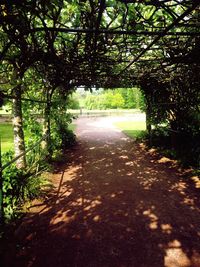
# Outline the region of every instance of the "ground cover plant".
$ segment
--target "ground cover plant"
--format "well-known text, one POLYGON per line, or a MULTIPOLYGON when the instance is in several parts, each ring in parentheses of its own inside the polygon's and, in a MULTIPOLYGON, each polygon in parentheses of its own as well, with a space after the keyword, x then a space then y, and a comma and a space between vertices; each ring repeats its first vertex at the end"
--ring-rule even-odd
MULTIPOLYGON (((12 164, 3 171, 3 191, 4 219, 6 223, 16 218, 21 214, 24 203, 34 198, 39 196, 42 191, 48 187, 50 187, 50 183, 44 173, 51 169, 50 164, 47 162, 45 154, 41 147, 40 143, 36 146, 33 145, 42 137, 41 132, 42 128, 40 123, 39 123, 28 114, 24 125, 25 133, 25 141, 27 150, 32 146, 31 152, 28 153, 26 159, 26 168, 20 169, 16 167, 15 163, 12 164)), ((73 132, 75 125, 67 122, 69 121, 66 116, 66 125, 64 128, 60 127, 60 134, 56 133, 57 129, 52 128, 52 139, 54 142, 54 160, 58 160, 59 158, 55 158, 55 155, 59 153, 61 155, 61 150, 70 144, 75 141, 75 136, 73 132), (62 139, 66 141, 63 143, 62 139)), ((14 158, 13 129, 12 123, 1 123, 0 127, 2 154, 2 163, 3 165, 10 161, 14 158)), ((57 127, 59 129, 58 124, 57 127)))

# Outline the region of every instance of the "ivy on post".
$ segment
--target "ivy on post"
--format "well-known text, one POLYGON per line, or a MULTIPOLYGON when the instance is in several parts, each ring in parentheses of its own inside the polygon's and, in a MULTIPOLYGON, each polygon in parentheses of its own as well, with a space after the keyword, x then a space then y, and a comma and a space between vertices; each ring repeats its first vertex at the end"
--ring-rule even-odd
MULTIPOLYGON (((0 138, 0 234, 4 223, 4 218, 3 203, 3 182, 2 167, 1 152, 1 135, 0 138)), ((3 104, 3 99, 4 101, 3 95, 4 94, 0 92, 0 108, 3 104)))
POLYGON ((4 218, 3 203, 3 183, 2 168, 1 153, 1 135, 0 138, 0 233, 1 233, 3 225, 4 225, 4 218))
POLYGON ((46 99, 47 101, 44 110, 43 128, 43 134, 45 137, 46 138, 42 141, 41 146, 43 150, 46 153, 47 159, 50 159, 52 154, 50 142, 51 130, 50 114, 51 112, 51 97, 49 91, 50 90, 46 90, 46 99))
POLYGON ((149 143, 151 147, 152 143, 152 110, 153 92, 153 88, 150 84, 149 81, 149 76, 148 78, 144 76, 144 77, 140 82, 141 89, 144 93, 146 106, 145 110, 146 114, 146 130, 148 134, 149 138, 149 143))
POLYGON ((149 137, 149 142, 151 147, 152 143, 152 128, 151 121, 152 105, 152 98, 151 96, 147 96, 146 99, 147 100, 146 103, 147 107, 146 108, 146 129, 148 133, 149 137))
MULTIPOLYGON (((25 152, 25 144, 24 140, 23 123, 22 115, 21 98, 22 91, 21 87, 21 83, 14 88, 13 93, 14 98, 13 101, 13 120, 14 140, 14 145, 15 157, 19 156, 20 155, 25 152)), ((22 169, 26 167, 26 159, 25 154, 17 160, 16 163, 17 168, 22 169)))

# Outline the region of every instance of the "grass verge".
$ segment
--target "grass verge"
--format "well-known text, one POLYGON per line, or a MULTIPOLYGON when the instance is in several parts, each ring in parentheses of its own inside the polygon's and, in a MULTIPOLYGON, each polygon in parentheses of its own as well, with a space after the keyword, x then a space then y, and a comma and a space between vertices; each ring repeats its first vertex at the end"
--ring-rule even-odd
POLYGON ((132 138, 137 139, 143 138, 146 132, 146 123, 143 121, 121 121, 123 122, 118 122, 114 123, 116 127, 117 126, 120 129, 128 136, 132 138))
MULTIPOLYGON (((2 153, 6 152, 11 149, 13 149, 13 133, 12 124, 10 123, 0 123, 0 131, 1 143, 1 147, 2 153)), ((69 129, 73 131, 75 130, 76 126, 76 125, 72 123, 72 124, 69 125, 69 129)))
POLYGON ((8 151, 8 150, 13 148, 13 133, 12 124, 10 123, 1 123, 0 126, 1 145, 2 153, 8 151))

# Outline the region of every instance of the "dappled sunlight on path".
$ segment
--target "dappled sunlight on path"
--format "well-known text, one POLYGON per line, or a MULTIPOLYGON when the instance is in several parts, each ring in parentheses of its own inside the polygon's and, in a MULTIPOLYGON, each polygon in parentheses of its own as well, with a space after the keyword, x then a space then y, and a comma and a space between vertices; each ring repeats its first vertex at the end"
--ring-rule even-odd
POLYGON ((16 238, 17 246, 13 253, 12 257, 7 256, 6 262, 8 266, 22 266, 92 267, 200 267, 200 206, 199 189, 188 183, 186 177, 170 162, 163 160, 152 151, 145 150, 144 144, 139 144, 125 136, 106 121, 100 128, 101 119, 83 119, 78 122, 77 130, 79 143, 71 152, 66 154, 66 164, 58 166, 53 176, 54 189, 46 200, 31 207, 29 212, 16 232, 16 238))

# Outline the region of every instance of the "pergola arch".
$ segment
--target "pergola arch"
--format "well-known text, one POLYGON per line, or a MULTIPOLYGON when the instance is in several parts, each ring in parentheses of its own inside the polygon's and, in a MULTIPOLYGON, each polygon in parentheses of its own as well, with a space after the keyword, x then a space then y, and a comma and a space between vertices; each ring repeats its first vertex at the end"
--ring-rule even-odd
MULTIPOLYGON (((47 151, 50 143, 50 110, 53 105, 52 95, 61 96, 56 106, 57 111, 63 107, 63 100, 77 86, 83 85, 87 87, 115 88, 120 87, 129 88, 136 84, 141 85, 147 101, 147 127, 150 131, 152 119, 160 121, 168 116, 173 118, 170 122, 172 132, 182 132, 186 130, 190 134, 194 128, 194 140, 199 140, 200 125, 198 123, 192 128, 193 119, 189 116, 194 114, 194 121, 198 121, 200 101, 199 89, 200 57, 200 31, 199 0, 76 0, 11 0, 13 1, 3 0, 0 4, 0 104, 2 105, 4 98, 13 99, 15 144, 15 157, 20 160, 17 164, 22 169, 26 167, 24 138, 23 133, 21 101, 28 101, 47 105, 44 109, 44 133, 47 151), (34 83, 37 78, 45 84, 41 89, 28 89, 24 90, 23 85, 26 71, 34 69, 37 74, 29 83, 34 83), (156 93, 155 109, 151 105, 156 93), (29 90, 32 94, 32 99, 28 98, 29 90), (187 121, 191 122, 188 128, 187 121)), ((199 157, 199 148, 197 144, 197 149, 193 147, 195 151, 194 156, 199 157)), ((3 207, 0 199, 0 219, 1 220, 3 207)), ((0 195, 2 190, 2 183, 0 178, 0 195)))
MULTIPOLYGON (((7 66, 11 66, 14 76, 14 83, 13 88, 3 88, 1 97, 16 98, 16 89, 23 83, 24 73, 34 67, 39 74, 44 77, 40 78, 51 88, 47 90, 47 105, 51 107, 51 98, 54 92, 62 93, 65 98, 76 86, 83 85, 87 87, 115 88, 120 87, 129 88, 136 84, 142 86, 148 103, 156 89, 159 97, 156 104, 162 106, 162 97, 168 97, 169 104, 167 112, 171 112, 171 108, 175 100, 165 92, 165 88, 170 88, 174 70, 180 76, 179 68, 188 68, 198 72, 200 59, 199 42, 200 34, 199 27, 199 0, 189 0, 185 1, 179 0, 150 0, 136 1, 126 0, 122 1, 106 0, 71 0, 23 1, 13 0, 12 2, 4 0, 0 6, 0 21, 1 25, 0 36, 0 42, 1 78, 4 84, 5 75, 11 80, 7 66), (155 84, 159 88, 154 88, 155 84)), ((20 101, 22 98, 22 90, 18 95, 20 101)), ((45 99, 31 99, 43 102, 45 99)))
POLYGON ((180 56, 183 45, 194 62, 198 62, 195 56, 196 42, 200 33, 198 29, 198 9, 199 1, 195 0, 191 1, 161 1, 157 0, 135 1, 116 1, 110 0, 86 1, 48 1, 44 2, 38 1, 13 1, 10 5, 6 0, 1 6, 1 18, 0 16, 2 41, 5 37, 1 50, 1 59, 15 60, 15 55, 10 56, 12 49, 17 50, 16 55, 22 63, 28 67, 33 64, 37 64, 37 60, 46 65, 52 64, 55 69, 59 69, 60 75, 78 83, 92 84, 96 83, 102 87, 112 87, 112 83, 116 84, 116 79, 128 80, 138 76, 138 72, 141 68, 145 60, 157 66, 167 63, 171 65, 184 62, 188 55, 180 56))

